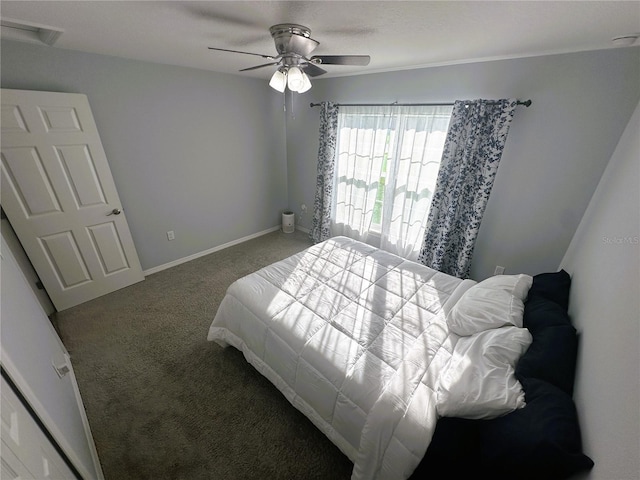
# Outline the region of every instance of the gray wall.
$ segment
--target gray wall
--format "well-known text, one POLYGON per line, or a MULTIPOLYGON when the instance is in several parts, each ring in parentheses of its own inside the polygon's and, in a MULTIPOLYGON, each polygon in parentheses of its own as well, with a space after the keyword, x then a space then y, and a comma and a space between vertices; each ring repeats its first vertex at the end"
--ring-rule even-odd
POLYGON ((192 255, 278 225, 280 211, 288 207, 296 212, 299 226, 310 228, 314 194, 318 143, 318 108, 309 108, 309 101, 330 100, 340 102, 448 102, 458 99, 514 97, 533 100, 532 107, 517 110, 478 239, 472 266, 472 278, 481 279, 491 275, 496 265, 505 265, 507 273, 524 272, 533 274, 554 269, 562 257, 620 135, 640 96, 640 47, 498 61, 327 79, 315 78, 310 93, 288 97, 287 113, 282 113, 282 97, 261 80, 5 41, 2 45, 2 87, 84 93, 88 95, 144 270, 192 255), (174 229, 177 239, 168 243, 165 232, 174 229), (300 207, 303 202, 310 208, 304 216, 300 207))
POLYGON ((1 81, 2 88, 82 93, 88 97, 140 258, 143 269, 159 266, 276 226, 280 222, 279 213, 286 208, 287 194, 284 122, 281 97, 260 80, 58 49, 2 40, 1 81), (174 230, 176 238, 169 243, 166 236, 167 230, 174 230))
POLYGON ((471 275, 479 280, 492 274, 496 265, 506 266, 506 273, 536 273, 555 270, 565 252, 618 140, 640 97, 640 48, 630 48, 487 62, 367 75, 324 79, 316 78, 310 91, 296 100, 287 117, 287 155, 289 186, 289 204, 303 227, 310 228, 310 215, 300 216, 300 204, 313 205, 318 144, 319 108, 309 108, 309 102, 327 100, 346 103, 407 102, 451 102, 457 99, 493 98, 513 97, 533 100, 531 108, 519 107, 514 119, 475 249, 471 275))
POLYGON ((639 294, 640 270, 640 105, 639 103, 611 159, 561 264, 572 276, 572 281, 569 311, 573 322, 581 333, 579 359, 574 395, 580 416, 585 451, 595 460, 595 466, 589 479, 636 479, 640 472, 640 417, 638 413, 640 402, 640 377, 638 373, 640 362, 640 299, 639 294))

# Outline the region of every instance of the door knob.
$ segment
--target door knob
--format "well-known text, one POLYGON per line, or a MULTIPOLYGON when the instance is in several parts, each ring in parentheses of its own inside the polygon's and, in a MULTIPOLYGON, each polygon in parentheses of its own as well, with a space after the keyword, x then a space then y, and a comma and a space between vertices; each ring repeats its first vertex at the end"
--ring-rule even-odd
POLYGON ((114 208, 111 212, 107 214, 107 216, 114 215, 119 215, 121 212, 121 210, 116 208, 114 208))

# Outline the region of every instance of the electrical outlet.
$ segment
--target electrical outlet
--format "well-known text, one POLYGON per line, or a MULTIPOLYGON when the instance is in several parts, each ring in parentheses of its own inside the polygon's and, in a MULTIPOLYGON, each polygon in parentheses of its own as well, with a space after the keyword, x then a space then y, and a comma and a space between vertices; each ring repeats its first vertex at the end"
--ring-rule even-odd
POLYGON ((301 210, 302 214, 306 213, 307 209, 307 208, 306 204, 302 203, 304 204, 301 204, 301 210))
POLYGON ((497 265, 494 272, 494 275, 500 275, 504 274, 505 270, 505 267, 501 266, 497 265))
POLYGON ((175 239, 175 234, 173 230, 171 231, 167 231, 166 235, 168 240, 171 241, 175 239))

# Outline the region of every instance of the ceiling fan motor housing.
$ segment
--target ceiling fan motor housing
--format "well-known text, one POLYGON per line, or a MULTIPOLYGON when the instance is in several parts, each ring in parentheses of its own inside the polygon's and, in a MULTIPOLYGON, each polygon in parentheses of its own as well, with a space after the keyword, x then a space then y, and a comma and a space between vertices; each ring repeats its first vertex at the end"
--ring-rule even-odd
POLYGON ((280 24, 274 25, 270 28, 270 32, 274 39, 277 35, 284 34, 293 34, 302 36, 306 37, 310 37, 311 30, 307 27, 297 24, 282 23, 284 24, 280 24))
POLYGON ((270 27, 270 32, 274 40, 277 51, 279 55, 287 56, 307 57, 320 43, 310 38, 310 29, 304 26, 296 24, 278 24, 270 27))

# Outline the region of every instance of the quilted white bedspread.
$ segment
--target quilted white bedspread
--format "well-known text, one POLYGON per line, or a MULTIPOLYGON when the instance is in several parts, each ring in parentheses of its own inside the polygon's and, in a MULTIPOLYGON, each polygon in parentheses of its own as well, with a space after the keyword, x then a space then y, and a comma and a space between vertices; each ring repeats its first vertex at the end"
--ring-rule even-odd
POLYGON ((232 345, 242 351, 247 360, 267 378, 354 462, 353 479, 408 479, 424 455, 434 432, 437 419, 436 394, 438 373, 451 356, 456 338, 448 329, 444 315, 474 282, 455 278, 351 239, 335 237, 238 280, 229 287, 210 328, 208 338, 223 346, 232 345))

